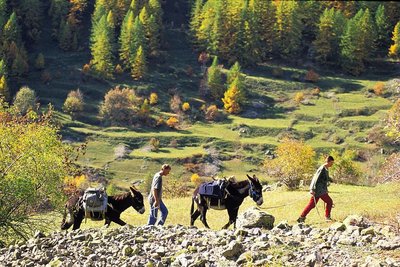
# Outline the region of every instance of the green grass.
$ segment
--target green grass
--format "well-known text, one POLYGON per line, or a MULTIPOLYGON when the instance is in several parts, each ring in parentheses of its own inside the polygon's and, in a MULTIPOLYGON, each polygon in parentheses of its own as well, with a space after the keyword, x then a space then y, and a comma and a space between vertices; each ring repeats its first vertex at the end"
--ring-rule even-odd
POLYGON ((204 149, 200 147, 181 147, 173 148, 168 147, 164 148, 161 148, 157 151, 149 151, 149 149, 136 149, 131 152, 131 157, 139 158, 146 157, 144 158, 159 159, 176 159, 190 157, 194 155, 199 154, 201 155, 205 153, 204 149))
MULTIPOLYGON (((343 185, 334 184, 329 187, 330 195, 334 202, 334 207, 332 211, 332 215, 333 219, 340 221, 344 220, 348 215, 357 214, 364 216, 376 222, 387 223, 393 223, 397 220, 395 216, 399 214, 398 208, 400 205, 400 183, 392 183, 374 187, 370 187, 343 185)), ((310 196, 307 190, 289 191, 278 189, 279 190, 263 193, 264 202, 260 209, 275 216, 275 223, 285 220, 290 224, 294 224, 299 215, 309 200, 310 196)), ((169 215, 167 220, 167 224, 176 224, 189 225, 190 220, 189 214, 192 199, 188 198, 164 199, 164 201, 169 210, 169 215)), ((227 211, 208 210, 207 215, 207 219, 209 224, 212 229, 220 229, 228 220, 227 211)), ((122 219, 132 225, 143 225, 147 223, 149 207, 146 200, 146 212, 143 216, 139 214, 132 209, 129 209, 122 214, 122 219)), ((316 209, 313 209, 307 217, 307 223, 319 227, 327 227, 331 224, 324 221, 324 210, 323 201, 319 201, 317 207, 322 219, 319 215, 316 209)), ((41 215, 47 218, 51 215, 53 223, 50 228, 57 231, 61 219, 60 215, 49 214, 47 215, 41 215)), ((240 213, 256 204, 250 199, 246 198, 239 211, 240 213)), ((88 220, 87 222, 82 224, 82 228, 101 227, 102 223, 88 220)), ((200 221, 196 221, 195 225, 202 228, 204 227, 200 221)), ((119 227, 113 223, 111 227, 119 227)))

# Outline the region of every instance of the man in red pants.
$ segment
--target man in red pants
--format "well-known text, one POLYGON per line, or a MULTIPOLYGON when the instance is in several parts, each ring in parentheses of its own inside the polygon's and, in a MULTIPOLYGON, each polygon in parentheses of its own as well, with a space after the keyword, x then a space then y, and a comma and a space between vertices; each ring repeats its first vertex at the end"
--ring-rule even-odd
POLYGON ((324 164, 320 166, 314 175, 310 185, 310 193, 312 196, 309 202, 297 220, 298 224, 304 222, 308 213, 313 209, 321 198, 326 204, 325 216, 327 221, 331 221, 331 211, 333 202, 328 193, 328 184, 331 180, 329 176, 328 169, 332 166, 334 162, 334 158, 332 156, 328 156, 324 164))

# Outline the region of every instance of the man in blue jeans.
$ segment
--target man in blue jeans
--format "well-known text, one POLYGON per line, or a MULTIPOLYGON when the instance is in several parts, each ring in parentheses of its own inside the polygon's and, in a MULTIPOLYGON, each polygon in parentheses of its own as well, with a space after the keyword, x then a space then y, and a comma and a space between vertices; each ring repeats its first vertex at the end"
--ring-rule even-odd
POLYGON ((155 225, 157 220, 157 215, 159 209, 161 213, 161 217, 157 224, 162 226, 165 222, 168 214, 168 209, 164 204, 162 200, 162 176, 166 176, 170 173, 171 167, 167 164, 163 164, 161 170, 161 171, 156 173, 153 178, 150 192, 149 196, 150 210, 150 214, 148 222, 148 225, 155 225))

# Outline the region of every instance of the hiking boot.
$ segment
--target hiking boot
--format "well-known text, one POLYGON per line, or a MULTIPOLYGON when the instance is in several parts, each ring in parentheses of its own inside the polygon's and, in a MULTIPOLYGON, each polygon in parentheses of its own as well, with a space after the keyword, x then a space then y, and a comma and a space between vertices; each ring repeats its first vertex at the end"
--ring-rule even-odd
POLYGON ((326 222, 330 222, 335 221, 329 216, 325 218, 325 220, 326 222))
POLYGON ((306 218, 307 217, 299 217, 297 220, 298 223, 304 223, 306 218))

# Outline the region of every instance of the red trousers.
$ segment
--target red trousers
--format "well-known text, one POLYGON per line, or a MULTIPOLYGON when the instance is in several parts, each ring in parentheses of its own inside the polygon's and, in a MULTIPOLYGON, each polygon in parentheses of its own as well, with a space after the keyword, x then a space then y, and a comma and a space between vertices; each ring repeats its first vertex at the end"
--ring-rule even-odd
POLYGON ((307 205, 304 209, 301 215, 301 217, 306 217, 309 212, 315 207, 315 204, 318 203, 319 199, 321 199, 326 203, 325 216, 326 217, 330 217, 331 210, 332 208, 333 202, 328 193, 326 193, 318 197, 315 197, 315 201, 316 203, 314 203, 314 197, 312 197, 307 205))

